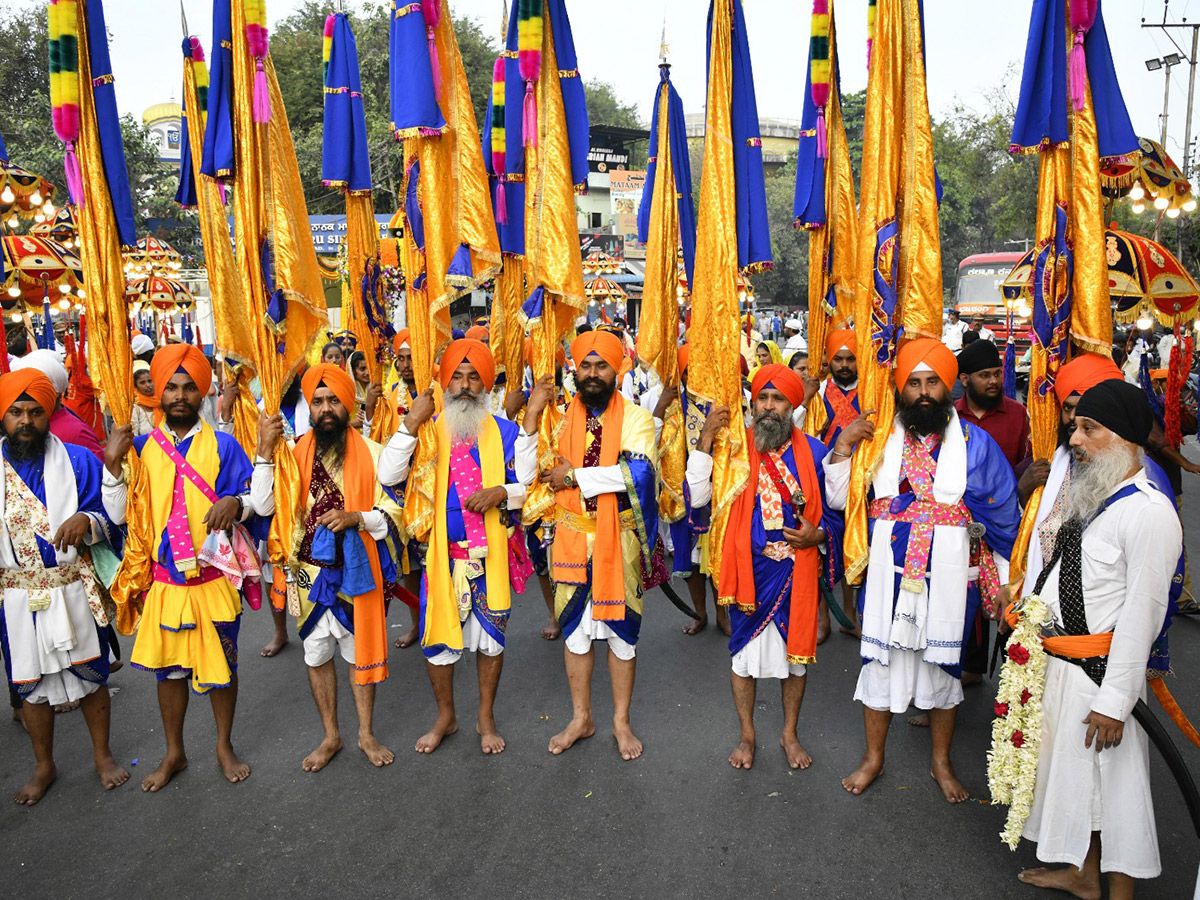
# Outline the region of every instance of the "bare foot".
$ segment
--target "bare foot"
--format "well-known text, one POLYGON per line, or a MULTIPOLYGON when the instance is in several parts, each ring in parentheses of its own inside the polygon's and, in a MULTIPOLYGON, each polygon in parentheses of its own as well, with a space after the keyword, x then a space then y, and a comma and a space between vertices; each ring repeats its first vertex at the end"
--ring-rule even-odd
POLYGON ((54 712, 57 714, 70 712, 80 707, 82 701, 76 700, 54 705, 54 712))
POLYGON ((269 658, 273 657, 279 653, 287 644, 288 640, 286 632, 281 634, 277 632, 268 643, 264 646, 260 652, 262 657, 269 658))
POLYGON ((549 623, 542 629, 541 636, 544 640, 551 641, 557 640, 561 634, 561 627, 556 619, 551 619, 549 623))
POLYGON ((595 730, 593 720, 589 717, 581 720, 573 718, 564 730, 552 737, 549 743, 549 752, 554 755, 559 755, 572 746, 578 741, 592 736, 595 730))
POLYGON ((373 734, 360 735, 358 745, 373 765, 379 767, 389 765, 394 761, 395 757, 392 751, 381 744, 373 734))
POLYGON ((729 764, 736 769, 751 769, 754 759, 756 746, 755 739, 751 738, 742 738, 729 757, 729 764))
POLYGON ((32 777, 27 783, 18 790, 14 796, 14 801, 19 805, 31 806, 37 804, 44 795, 46 791, 56 778, 56 766, 52 763, 38 764, 32 777))
POLYGON ((414 644, 417 639, 417 626, 414 624, 411 629, 395 640, 394 645, 398 648, 404 649, 414 644))
POLYGON ((1091 878, 1081 870, 1069 865, 1061 868, 1053 869, 1041 867, 1021 871, 1017 877, 1024 884, 1063 891, 1083 900, 1101 900, 1101 887, 1098 879, 1091 878))
POLYGON ((110 675, 117 672, 122 668, 124 664, 122 660, 116 660, 111 663, 110 668, 110 675))
POLYGON ((730 637, 732 634, 728 608, 726 607, 718 607, 717 614, 717 627, 726 637, 730 637))
POLYGON ((110 755, 105 758, 97 760, 95 764, 98 775, 105 790, 111 790, 124 784, 129 778, 129 772, 122 767, 110 755))
POLYGON ((857 626, 853 629, 847 628, 844 626, 839 626, 839 632, 857 639, 861 639, 862 635, 861 628, 857 626))
POLYGON ((949 762, 933 762, 931 769, 931 777, 937 782, 943 793, 948 803, 955 804, 963 802, 969 798, 969 793, 957 779, 949 762))
POLYGON ((317 772, 324 768, 343 747, 340 735, 331 738, 327 736, 316 749, 306 756, 302 762, 302 770, 308 772, 317 772))
POLYGON ((477 723, 477 732, 480 736, 482 753, 486 755, 494 755, 503 752, 506 746, 505 740, 497 731, 493 722, 489 724, 477 723))
POLYGON ((623 760, 630 761, 639 758, 643 752, 643 744, 633 733, 631 728, 628 724, 614 725, 613 733, 623 760))
POLYGON ((781 738, 780 745, 785 751, 790 769, 806 769, 812 765, 812 757, 803 748, 795 734, 786 733, 781 738))
POLYGON ((187 757, 181 754, 177 757, 166 756, 154 771, 143 779, 142 790, 148 792, 157 792, 169 782, 173 776, 187 768, 188 764, 187 757))
POLYGON ((686 625, 682 626, 682 632, 686 635, 692 636, 697 634, 707 626, 707 616, 703 616, 700 620, 690 620, 686 625))
POLYGON ((853 773, 842 780, 842 784, 845 790, 855 795, 861 794, 879 777, 883 774, 883 758, 873 759, 865 756, 859 766, 853 773))
POLYGON ((415 746, 416 753, 432 753, 437 749, 444 737, 458 732, 456 719, 452 719, 448 722, 444 722, 439 718, 428 732, 419 739, 415 746))
POLYGON ((916 727, 930 727, 930 720, 927 712, 922 712, 912 716, 908 720, 908 725, 916 727))
POLYGON ((242 762, 236 755, 231 744, 222 745, 218 744, 217 749, 217 758, 225 776, 230 783, 237 783, 243 781, 249 777, 251 771, 249 765, 242 762))

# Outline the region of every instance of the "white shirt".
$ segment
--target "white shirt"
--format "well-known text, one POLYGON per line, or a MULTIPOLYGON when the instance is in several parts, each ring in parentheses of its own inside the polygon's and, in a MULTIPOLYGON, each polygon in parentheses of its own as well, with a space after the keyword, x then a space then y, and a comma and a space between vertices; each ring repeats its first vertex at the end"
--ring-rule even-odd
POLYGON ((968 324, 960 319, 958 322, 947 322, 944 327, 943 332, 942 341, 948 348, 957 353, 962 349, 962 336, 969 328, 968 324))

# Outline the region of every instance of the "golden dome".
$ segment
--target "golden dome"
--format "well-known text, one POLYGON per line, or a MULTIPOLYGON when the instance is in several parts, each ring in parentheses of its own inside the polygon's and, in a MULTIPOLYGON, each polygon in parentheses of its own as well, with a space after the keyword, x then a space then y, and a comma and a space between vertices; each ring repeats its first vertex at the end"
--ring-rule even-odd
POLYGON ((170 101, 152 105, 145 110, 142 117, 144 125, 150 125, 155 122, 167 119, 180 119, 182 115, 182 107, 178 102, 170 101))

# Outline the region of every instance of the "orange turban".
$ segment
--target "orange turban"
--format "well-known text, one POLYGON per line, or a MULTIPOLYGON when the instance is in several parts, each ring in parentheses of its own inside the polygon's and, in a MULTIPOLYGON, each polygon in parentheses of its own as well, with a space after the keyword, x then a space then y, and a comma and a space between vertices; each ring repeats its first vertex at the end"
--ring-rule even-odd
POLYGON ((773 388, 783 393, 794 409, 802 405, 805 397, 805 390, 803 382, 798 374, 788 366, 780 363, 772 363, 759 368, 751 384, 751 395, 752 399, 756 398, 760 392, 768 387, 773 388))
POLYGON ((1151 380, 1163 380, 1168 378, 1169 374, 1169 369, 1165 368, 1153 369, 1149 370, 1149 373, 1151 380))
POLYGON ((489 331, 487 327, 482 325, 474 325, 466 330, 465 335, 466 339, 474 339, 486 343, 489 339, 489 331))
POLYGON ((1113 379, 1124 380, 1124 375, 1111 358, 1094 353, 1089 352, 1078 355, 1062 366, 1057 373, 1054 388, 1060 404, 1073 394, 1082 394, 1100 382, 1113 379))
POLYGON ((56 408, 58 395, 48 377, 37 369, 31 367, 14 371, 0 376, 0 415, 5 414, 21 395, 26 394, 40 405, 49 416, 56 408))
POLYGON ((410 345, 410 330, 406 328, 397 332, 393 339, 393 350, 398 353, 401 348, 405 345, 410 345))
POLYGON ((857 355, 856 333, 850 329, 840 329, 832 332, 827 336, 825 343, 825 353, 827 361, 831 361, 834 355, 838 353, 842 347, 848 348, 852 354, 857 355))
POLYGON ((585 357, 594 352, 606 362, 615 370, 620 371, 625 354, 622 342, 616 335, 608 332, 594 330, 580 335, 571 343, 571 357, 577 369, 585 357))
POLYGON ((181 343, 168 345, 156 351, 152 359, 150 369, 152 380, 155 386, 155 397, 160 400, 169 381, 181 368, 190 376, 200 390, 202 396, 208 394, 212 384, 212 368, 201 351, 193 345, 181 343))
POLYGON ((488 346, 481 341, 471 338, 464 338, 453 341, 441 357, 439 379, 443 389, 447 389, 456 369, 464 362, 471 364, 480 376, 484 384, 485 391, 491 391, 495 381, 495 365, 494 358, 488 346))
POLYGON ((332 391, 346 409, 353 414, 356 404, 356 393, 354 381, 341 367, 331 363, 321 363, 309 368, 302 377, 301 388, 307 403, 311 406, 316 390, 323 385, 332 391))
POLYGON ((683 346, 679 347, 677 352, 678 356, 678 369, 681 374, 687 370, 689 361, 690 350, 688 345, 684 344, 683 346))
POLYGON ((914 370, 923 363, 933 370, 948 389, 952 387, 958 372, 957 361, 952 351, 939 340, 928 338, 921 338, 908 341, 901 346, 897 354, 894 370, 896 389, 902 389, 914 370))

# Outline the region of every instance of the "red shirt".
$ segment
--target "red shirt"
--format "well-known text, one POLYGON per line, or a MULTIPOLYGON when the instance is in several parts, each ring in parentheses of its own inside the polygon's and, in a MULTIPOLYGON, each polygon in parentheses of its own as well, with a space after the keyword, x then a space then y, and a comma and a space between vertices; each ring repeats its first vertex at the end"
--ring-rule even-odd
POLYGON ((969 423, 977 425, 991 436, 1015 470, 1016 466, 1030 455, 1031 451, 1029 418, 1025 407, 1016 401, 1004 396, 1000 405, 995 409, 984 412, 982 417, 975 416, 970 410, 967 404, 967 398, 963 396, 953 403, 960 418, 969 423))

